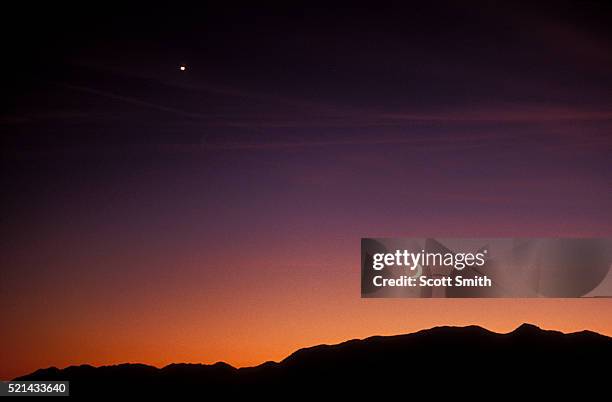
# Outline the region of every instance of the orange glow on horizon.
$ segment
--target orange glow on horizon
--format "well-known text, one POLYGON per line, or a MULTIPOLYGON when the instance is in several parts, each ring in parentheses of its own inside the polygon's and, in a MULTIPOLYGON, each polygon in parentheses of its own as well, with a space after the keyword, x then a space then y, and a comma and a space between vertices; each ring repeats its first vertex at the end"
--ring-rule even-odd
POLYGON ((268 281, 265 293, 256 283, 237 282, 233 290, 219 288, 203 293, 196 282, 173 284, 165 289, 143 286, 125 294, 121 287, 104 291, 109 297, 94 293, 87 299, 85 287, 72 293, 56 291, 52 307, 43 298, 27 303, 30 311, 40 311, 40 320, 29 320, 15 312, 9 318, 14 324, 4 335, 5 354, 2 360, 11 364, 2 366, 1 379, 8 379, 48 366, 62 367, 81 364, 101 365, 137 362, 161 367, 176 362, 210 363, 224 361, 236 367, 251 366, 270 360, 279 361, 297 349, 324 343, 330 344, 375 335, 389 335, 407 333, 439 325, 480 325, 496 332, 509 332, 523 322, 533 323, 544 328, 569 332, 588 329, 612 336, 612 318, 608 313, 612 307, 612 299, 477 299, 469 300, 421 299, 414 300, 360 299, 358 278, 352 277, 325 282, 318 275, 275 278, 264 274, 262 280, 268 281))

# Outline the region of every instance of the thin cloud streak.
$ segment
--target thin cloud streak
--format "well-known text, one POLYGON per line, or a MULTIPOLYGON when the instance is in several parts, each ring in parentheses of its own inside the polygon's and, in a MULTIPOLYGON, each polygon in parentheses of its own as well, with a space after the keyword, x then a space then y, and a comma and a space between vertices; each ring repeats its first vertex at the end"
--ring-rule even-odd
POLYGON ((200 119, 206 119, 211 117, 204 114, 185 111, 185 110, 174 108, 151 102, 145 101, 141 99, 117 94, 110 92, 104 91, 89 87, 64 83, 60 85, 69 89, 116 100, 126 103, 149 108, 178 115, 184 117, 200 119))
POLYGON ((541 124, 572 121, 590 122, 612 120, 612 106, 601 106, 596 109, 581 108, 563 104, 556 105, 518 102, 509 104, 501 104, 494 107, 479 105, 439 111, 389 111, 328 104, 307 100, 224 86, 203 84, 193 85, 180 85, 170 82, 157 80, 165 85, 183 89, 187 88, 212 94, 240 98, 248 98, 258 102, 267 102, 277 110, 274 114, 245 110, 233 115, 206 113, 168 106, 134 96, 128 96, 87 86, 62 83, 62 87, 130 104, 164 112, 191 119, 204 120, 210 127, 229 127, 255 130, 289 128, 306 128, 401 127, 413 123, 429 123, 444 124, 467 123, 481 124, 502 123, 536 123, 541 124), (291 106, 291 110, 279 110, 279 106, 291 106))

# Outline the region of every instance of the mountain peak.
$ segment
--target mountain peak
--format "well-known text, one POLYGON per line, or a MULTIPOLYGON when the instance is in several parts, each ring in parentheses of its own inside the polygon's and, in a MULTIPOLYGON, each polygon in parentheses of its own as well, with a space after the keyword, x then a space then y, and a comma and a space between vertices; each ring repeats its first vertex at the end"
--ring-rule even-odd
POLYGON ((533 324, 527 323, 523 323, 513 331, 511 332, 513 333, 526 334, 531 334, 541 332, 544 330, 533 324))

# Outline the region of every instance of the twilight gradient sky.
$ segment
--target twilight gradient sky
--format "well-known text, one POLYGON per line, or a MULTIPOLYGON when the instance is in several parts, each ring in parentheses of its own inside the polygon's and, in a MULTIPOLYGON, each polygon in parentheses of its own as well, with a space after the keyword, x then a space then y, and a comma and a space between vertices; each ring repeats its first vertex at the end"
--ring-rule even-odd
POLYGON ((393 236, 612 236, 612 8, 604 1, 560 1, 533 6, 529 2, 504 5, 490 2, 371 8, 289 7, 266 8, 206 6, 194 11, 178 6, 117 9, 90 7, 10 10, 2 34, 6 38, 1 125, 4 212, 1 226, 0 317, 2 321, 0 378, 6 379, 51 365, 142 362, 161 366, 171 362, 225 362, 241 366, 281 359, 299 347, 373 335, 404 333, 436 325, 476 324, 505 332, 526 321, 548 328, 569 331, 589 328, 612 336, 612 300, 362 300, 359 296, 360 237, 393 236))

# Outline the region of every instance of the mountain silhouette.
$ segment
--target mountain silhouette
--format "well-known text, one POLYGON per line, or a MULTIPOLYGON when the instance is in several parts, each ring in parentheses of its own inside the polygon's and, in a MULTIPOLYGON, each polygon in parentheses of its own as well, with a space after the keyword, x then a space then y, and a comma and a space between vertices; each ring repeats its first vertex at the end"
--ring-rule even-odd
POLYGON ((71 395, 92 396, 125 394, 142 396, 179 395, 212 395, 218 393, 229 396, 284 396, 300 394, 341 393, 345 395, 392 391, 398 394, 411 394, 420 389, 440 395, 452 395, 477 387, 490 387, 510 392, 517 387, 529 387, 543 392, 561 387, 574 387, 584 383, 603 388, 607 383, 609 360, 612 356, 612 338, 588 331, 565 334, 557 331, 543 330, 533 325, 524 324, 508 334, 494 333, 478 326, 456 327, 437 327, 410 334, 393 336, 375 336, 361 340, 352 340, 333 345, 319 345, 298 350, 280 362, 267 362, 255 367, 236 368, 221 362, 210 365, 200 364, 173 364, 160 368, 139 364, 125 364, 97 367, 87 365, 41 369, 14 380, 69 380, 71 395))

